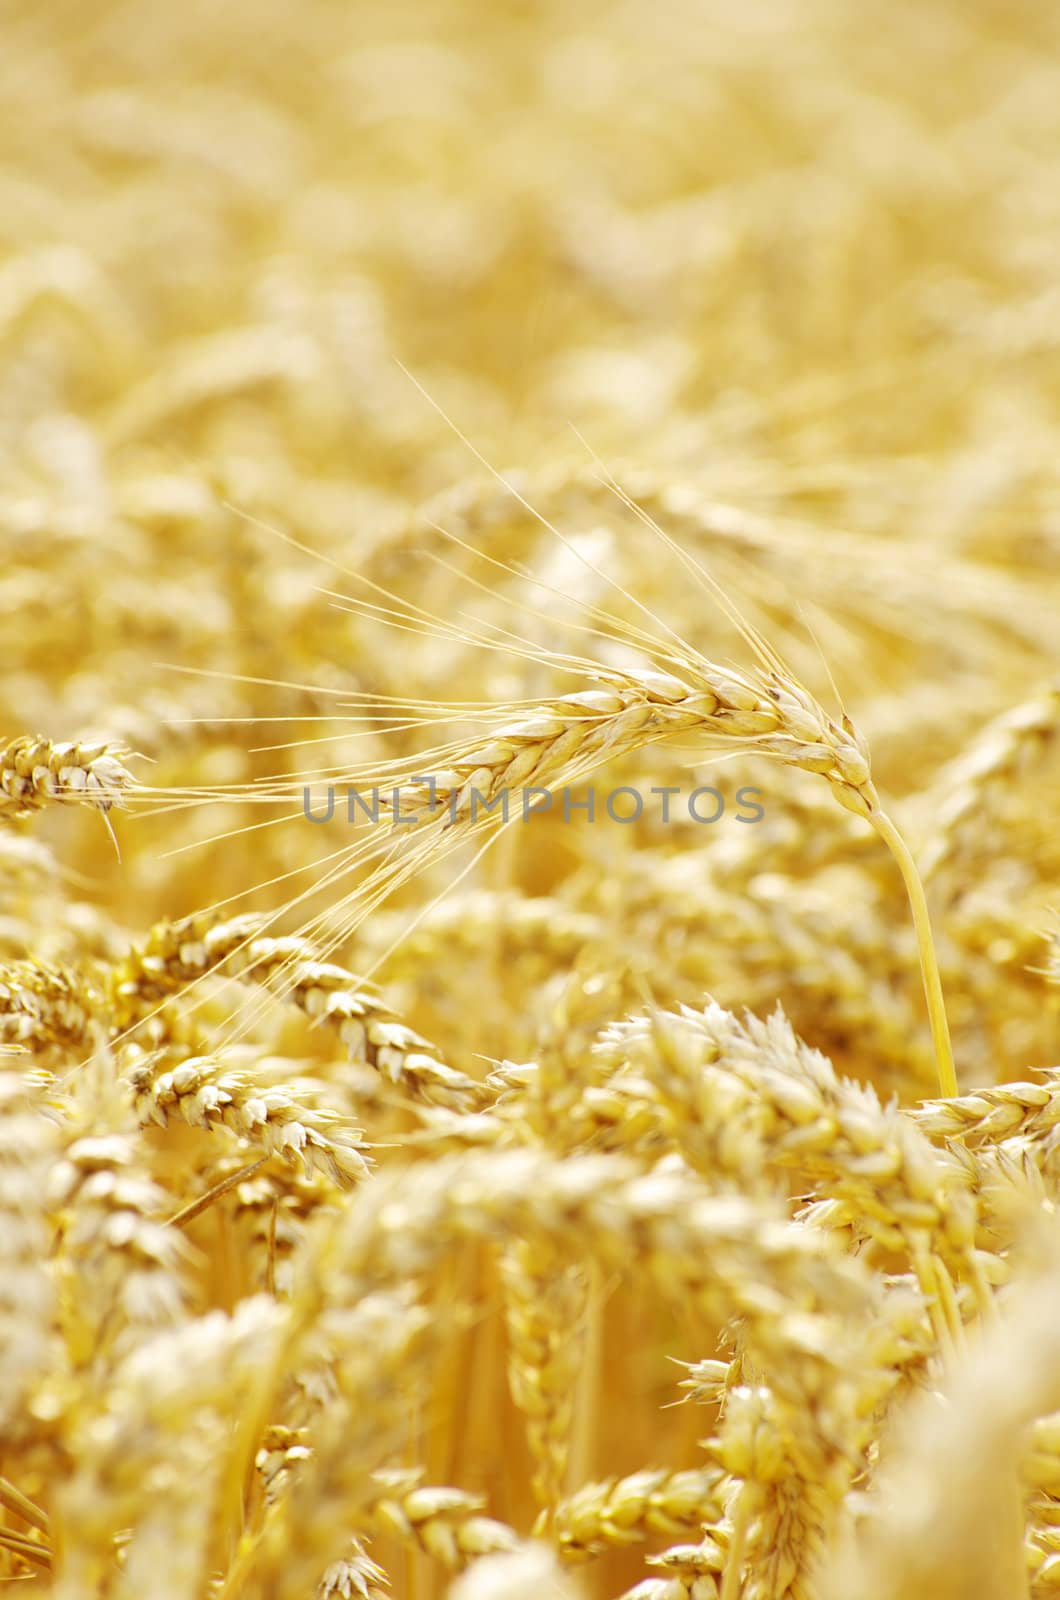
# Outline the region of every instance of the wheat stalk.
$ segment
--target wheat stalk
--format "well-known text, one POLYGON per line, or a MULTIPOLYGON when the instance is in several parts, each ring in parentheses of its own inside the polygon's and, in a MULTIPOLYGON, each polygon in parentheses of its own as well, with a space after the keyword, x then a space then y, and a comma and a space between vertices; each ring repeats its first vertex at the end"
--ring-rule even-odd
POLYGON ((27 1429, 31 1412, 29 1402, 35 1390, 61 1382, 65 1367, 58 1354, 55 1326, 56 1296, 54 1282, 46 1266, 49 1241, 44 1192, 59 1149, 59 1132, 53 1120, 41 1114, 41 1095, 35 1084, 9 1064, 0 1053, 0 1360, 6 1377, 0 1396, 0 1425, 13 1446, 27 1429))

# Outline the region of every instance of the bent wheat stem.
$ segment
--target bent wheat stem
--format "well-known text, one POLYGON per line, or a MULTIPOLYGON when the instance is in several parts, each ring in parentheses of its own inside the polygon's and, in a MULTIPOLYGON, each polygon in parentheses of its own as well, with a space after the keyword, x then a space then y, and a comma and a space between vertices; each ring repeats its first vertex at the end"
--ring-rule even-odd
POLYGON ((953 1060, 948 1021, 924 888, 914 860, 902 836, 885 811, 873 808, 869 814, 870 822, 889 848, 901 872, 908 897, 916 934, 924 988, 936 1058, 940 1088, 943 1097, 955 1097, 959 1092, 953 1060))

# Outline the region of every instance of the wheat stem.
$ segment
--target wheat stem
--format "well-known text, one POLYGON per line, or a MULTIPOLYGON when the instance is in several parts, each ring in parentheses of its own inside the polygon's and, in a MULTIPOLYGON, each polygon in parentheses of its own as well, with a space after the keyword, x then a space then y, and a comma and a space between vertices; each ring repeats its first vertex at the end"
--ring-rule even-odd
POLYGON ((952 1053, 947 1015, 925 893, 915 862, 898 829, 884 811, 874 808, 869 814, 869 820, 891 850, 903 877, 913 918, 935 1052, 941 1095, 954 1098, 959 1092, 952 1053))
POLYGON ((0 1477, 0 1504, 23 1520, 47 1535, 49 1531, 49 1519, 41 1509, 6 1478, 0 1477))
POLYGON ((752 1500, 752 1485, 746 1482, 738 1493, 732 1513, 732 1528, 719 1600, 738 1600, 744 1552, 750 1523, 752 1500))
POLYGON ((51 1570, 52 1558, 49 1549, 33 1541, 14 1534, 6 1530, 0 1530, 0 1546, 7 1548, 22 1559, 35 1564, 47 1570, 51 1570))
POLYGON ((194 1200, 190 1202, 166 1220, 166 1227, 181 1227, 198 1216, 217 1200, 230 1190, 238 1185, 264 1165, 268 1157, 264 1155, 227 1176, 194 1200))

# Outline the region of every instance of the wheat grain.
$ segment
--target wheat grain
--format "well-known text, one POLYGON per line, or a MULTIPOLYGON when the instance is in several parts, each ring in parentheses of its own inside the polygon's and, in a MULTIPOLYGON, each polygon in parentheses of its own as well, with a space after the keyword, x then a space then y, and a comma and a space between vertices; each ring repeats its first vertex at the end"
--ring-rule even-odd
POLYGON ((667 1577, 646 1579, 626 1592, 620 1600, 719 1600, 728 1554, 727 1545, 719 1542, 722 1531, 719 1527, 716 1531, 720 1538, 707 1536, 697 1544, 688 1543, 674 1546, 657 1557, 649 1558, 651 1564, 668 1573, 667 1577))

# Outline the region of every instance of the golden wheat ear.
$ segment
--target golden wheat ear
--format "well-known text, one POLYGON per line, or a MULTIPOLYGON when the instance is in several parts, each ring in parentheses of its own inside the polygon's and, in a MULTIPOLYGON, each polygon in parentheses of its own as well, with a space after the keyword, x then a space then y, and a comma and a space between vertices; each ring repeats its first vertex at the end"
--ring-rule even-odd
POLYGON ((109 744, 55 743, 42 737, 20 736, 0 743, 0 817, 20 817, 54 803, 92 805, 105 816, 113 805, 122 805, 126 791, 134 785, 133 776, 122 763, 130 753, 120 746, 109 744))
MULTIPOLYGON (((740 739, 745 746, 826 778, 839 805, 869 821, 893 855, 902 877, 911 909, 941 1093, 948 1097, 958 1093, 948 1021, 928 907, 921 877, 907 844, 882 805, 871 776, 868 746, 845 711, 836 722, 789 668, 780 653, 747 618, 725 588, 623 491, 613 476, 605 471, 605 481, 653 534, 736 629, 754 655, 757 667, 747 674, 731 673, 712 663, 664 624, 663 663, 672 670, 679 689, 655 697, 695 711, 689 720, 701 735, 740 739)), ((544 517, 538 520, 559 539, 563 537, 544 517)), ((473 445, 472 452, 493 472, 473 445)), ((657 626, 660 619, 644 613, 657 626)))
POLYGON ((901 872, 912 914, 941 1092, 947 1098, 958 1093, 948 1021, 927 902, 920 874, 903 836, 883 808, 871 776, 868 746, 844 709, 837 724, 789 669, 779 652, 747 619, 723 587, 620 488, 619 483, 607 475, 616 494, 660 540, 731 623, 752 650, 770 694, 784 714, 784 727, 772 751, 768 740, 757 741, 755 746, 827 778, 835 798, 843 807, 865 818, 885 842, 901 872), (805 747, 797 750, 790 748, 792 736, 805 747))
MULTIPOLYGON (((958 1093, 944 996, 924 888, 908 845, 883 807, 872 779, 868 746, 845 711, 835 720, 717 580, 610 480, 611 485, 748 646, 755 664, 741 672, 713 662, 632 596, 626 595, 648 626, 632 628, 594 606, 595 631, 658 665, 609 666, 534 644, 505 629, 494 638, 476 636, 369 583, 398 607, 365 600, 355 605, 384 624, 432 637, 437 631, 476 647, 530 659, 560 675, 577 673, 583 681, 579 690, 538 702, 481 707, 475 720, 485 724, 485 743, 469 735, 397 762, 368 763, 334 776, 360 790, 386 781, 405 787, 415 811, 428 802, 421 792, 426 781, 432 822, 403 857, 387 852, 380 866, 343 901, 344 919, 336 943, 355 929, 372 908, 471 833, 494 824, 476 816, 476 801, 489 807, 528 786, 551 792, 583 779, 609 759, 679 735, 704 746, 759 753, 825 778, 839 805, 869 822, 892 853, 903 879, 913 919, 941 1095, 958 1093)), ((467 706, 417 701, 403 709, 415 720, 467 723, 467 706)), ((512 494, 551 536, 566 544, 562 533, 514 488, 512 494)), ((454 432, 499 482, 505 481, 447 417, 454 432)), ((281 781, 270 797, 295 792, 281 781)), ((620 587, 590 563, 591 570, 615 588, 620 587)))

